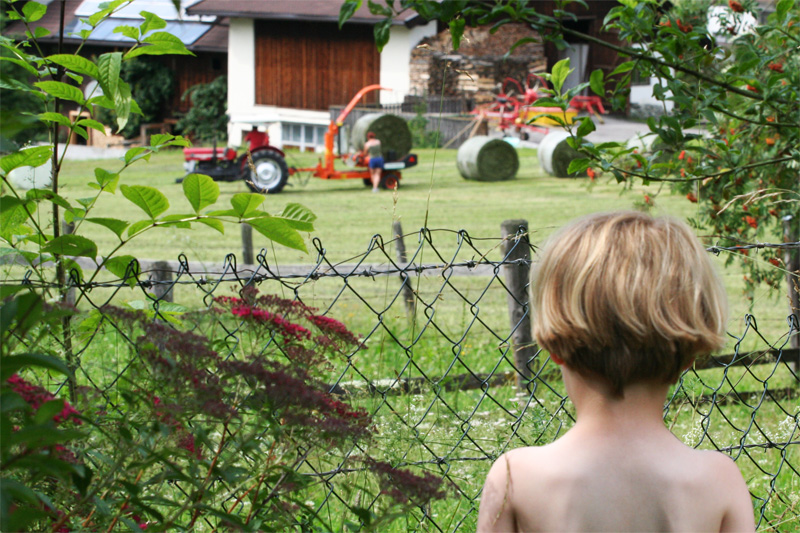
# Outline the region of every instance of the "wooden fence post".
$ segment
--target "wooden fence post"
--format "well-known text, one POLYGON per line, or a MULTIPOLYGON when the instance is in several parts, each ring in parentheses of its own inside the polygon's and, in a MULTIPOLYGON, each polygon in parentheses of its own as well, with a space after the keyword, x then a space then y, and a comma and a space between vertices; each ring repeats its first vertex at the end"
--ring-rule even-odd
MULTIPOLYGON (((402 285, 403 294, 403 298, 409 319, 413 320, 415 316, 415 298, 413 290, 410 284, 410 280, 408 276, 405 272, 401 272, 400 277, 402 285)), ((393 224, 393 234, 397 255, 397 259, 398 263, 403 265, 407 263, 407 257, 402 228, 400 221, 395 221, 393 224)))
POLYGON ((528 290, 531 258, 528 231, 528 222, 524 220, 505 220, 501 226, 504 258, 506 262, 518 261, 517 264, 503 264, 504 275, 509 292, 507 296, 509 311, 510 325, 513 330, 512 337, 512 346, 514 353, 514 363, 520 373, 517 377, 517 384, 521 389, 531 374, 529 366, 538 351, 538 347, 532 338, 528 290))
MULTIPOLYGON (((787 272, 786 276, 787 286, 790 308, 790 313, 794 315, 797 324, 800 324, 800 250, 790 248, 786 248, 784 252, 784 264, 787 272)), ((788 215, 783 218, 784 242, 798 242, 800 239, 796 229, 800 221, 795 221, 793 215, 788 215)), ((795 329, 794 334, 790 340, 790 348, 800 349, 800 332, 795 329)), ((800 354, 799 352, 791 367, 796 375, 800 370, 800 354)))
POLYGON ((252 226, 246 223, 241 223, 242 248, 243 255, 242 258, 244 264, 250 265, 254 264, 253 244, 252 233, 252 226))
POLYGON ((173 294, 172 287, 169 282, 173 281, 173 272, 170 270, 169 263, 165 261, 157 261, 152 264, 151 280, 157 282, 152 288, 152 292, 155 298, 160 301, 173 302, 173 294))

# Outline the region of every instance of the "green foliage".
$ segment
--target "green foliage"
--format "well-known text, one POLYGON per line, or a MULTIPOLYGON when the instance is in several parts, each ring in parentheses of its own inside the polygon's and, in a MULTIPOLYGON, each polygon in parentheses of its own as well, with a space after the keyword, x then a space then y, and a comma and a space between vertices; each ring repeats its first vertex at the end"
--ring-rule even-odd
MULTIPOLYGON (((141 124, 160 122, 165 118, 167 107, 174 92, 175 81, 173 71, 165 65, 156 59, 138 58, 119 62, 119 74, 120 78, 129 85, 132 96, 139 106, 142 114, 133 114, 119 133, 126 138, 133 138, 139 135, 141 124)), ((116 123, 115 117, 111 110, 100 109, 100 120, 105 124, 113 127, 116 123)), ((116 67, 108 64, 108 71, 113 72, 116 67)), ((91 68, 85 68, 87 75, 91 68)), ((74 64, 69 68, 75 68, 74 64)))
POLYGON ((209 83, 196 85, 187 90, 182 97, 191 99, 192 107, 178 122, 178 129, 185 135, 189 135, 200 142, 221 141, 227 137, 227 126, 229 118, 226 113, 227 103, 227 76, 221 76, 209 83))
POLYGON ((427 107, 423 101, 415 106, 416 115, 408 123, 412 138, 412 146, 419 148, 436 148, 441 145, 438 131, 429 131, 427 128, 429 121, 425 114, 427 107))
POLYGON ((46 139, 47 128, 44 123, 36 119, 36 115, 44 110, 44 106, 40 98, 35 95, 34 89, 26 80, 29 73, 24 67, 9 60, 16 59, 13 53, 5 48, 0 48, 0 103, 0 152, 10 151, 26 143, 38 141, 46 139))

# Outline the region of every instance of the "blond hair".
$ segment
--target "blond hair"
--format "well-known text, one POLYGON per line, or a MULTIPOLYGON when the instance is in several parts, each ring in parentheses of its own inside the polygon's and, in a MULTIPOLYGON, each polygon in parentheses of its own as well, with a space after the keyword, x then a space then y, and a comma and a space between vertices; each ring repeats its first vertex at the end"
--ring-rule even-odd
POLYGON ((542 347, 561 358, 573 370, 607 379, 614 395, 621 396, 627 384, 650 380, 672 384, 696 356, 708 354, 724 344, 724 327, 727 320, 727 302, 725 290, 706 251, 686 224, 671 217, 654 217, 640 212, 628 211, 590 215, 573 221, 551 237, 540 253, 541 260, 532 273, 533 335, 542 347))

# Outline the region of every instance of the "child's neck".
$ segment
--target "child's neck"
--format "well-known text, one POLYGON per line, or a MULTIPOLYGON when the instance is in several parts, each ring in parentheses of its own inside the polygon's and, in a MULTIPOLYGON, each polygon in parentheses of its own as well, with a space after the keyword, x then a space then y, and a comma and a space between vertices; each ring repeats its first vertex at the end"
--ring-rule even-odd
POLYGON ((569 396, 576 410, 576 423, 575 428, 581 431, 601 431, 605 433, 612 429, 618 435, 629 430, 636 433, 648 430, 666 430, 663 421, 663 409, 669 385, 649 382, 634 383, 626 387, 622 398, 616 397, 611 393, 608 383, 598 379, 584 376, 566 367, 562 367, 562 371, 569 396))

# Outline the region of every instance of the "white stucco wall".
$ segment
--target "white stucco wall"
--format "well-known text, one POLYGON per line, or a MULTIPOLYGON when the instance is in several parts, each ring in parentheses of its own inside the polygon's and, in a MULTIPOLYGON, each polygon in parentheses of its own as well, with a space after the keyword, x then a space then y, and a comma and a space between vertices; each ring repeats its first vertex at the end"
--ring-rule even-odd
POLYGON ((404 26, 392 26, 390 30, 390 40, 381 52, 380 61, 380 84, 385 87, 391 88, 393 91, 382 91, 380 97, 381 103, 401 103, 410 90, 410 61, 411 53, 422 39, 436 34, 436 25, 433 21, 429 23, 409 29, 404 26))

